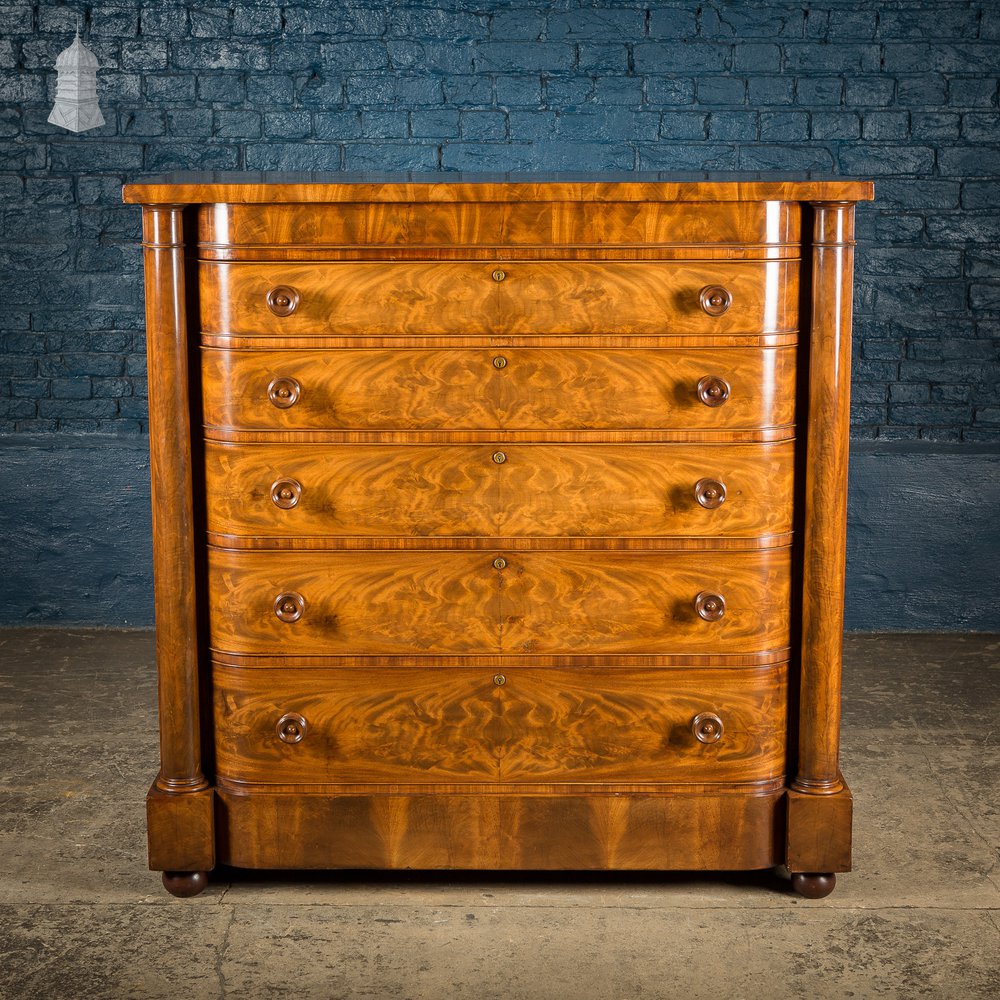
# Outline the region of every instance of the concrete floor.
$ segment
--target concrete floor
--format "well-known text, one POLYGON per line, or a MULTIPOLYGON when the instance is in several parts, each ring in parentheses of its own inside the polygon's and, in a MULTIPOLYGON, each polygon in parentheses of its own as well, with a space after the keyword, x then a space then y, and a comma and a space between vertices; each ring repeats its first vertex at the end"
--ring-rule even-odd
POLYGON ((0 630, 0 998, 159 998, 270 997, 555 1000, 825 998, 1000 998, 1000 636, 853 636, 846 645, 843 767, 856 795, 855 872, 841 877, 835 894, 818 902, 797 898, 773 875, 548 875, 316 873, 282 875, 219 871, 205 894, 186 902, 167 895, 145 865, 143 796, 157 766, 152 635, 147 632, 0 630))

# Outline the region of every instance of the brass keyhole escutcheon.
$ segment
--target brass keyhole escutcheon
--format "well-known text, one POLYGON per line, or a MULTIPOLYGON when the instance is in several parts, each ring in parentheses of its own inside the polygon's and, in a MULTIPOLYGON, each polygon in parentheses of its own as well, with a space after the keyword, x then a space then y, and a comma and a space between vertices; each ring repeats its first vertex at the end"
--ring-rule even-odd
POLYGON ((502 356, 497 356, 493 358, 492 363, 494 368, 500 370, 507 367, 508 361, 506 357, 502 356))
POLYGON ((505 453, 501 451, 497 451, 492 455, 492 459, 494 463, 499 464, 503 464, 507 461, 507 457, 505 453))
POLYGON ((292 407, 299 400, 301 393, 301 385, 296 379, 289 377, 279 377, 274 379, 269 383, 267 391, 268 398, 274 406, 284 409, 292 407))
POLYGON ((303 596, 294 592, 286 592, 278 595, 274 603, 274 611, 279 620, 288 623, 294 623, 300 619, 304 611, 305 602, 303 596))
POLYGON ((721 481, 708 478, 702 478, 695 485, 694 490, 697 501, 701 506, 707 509, 717 509, 725 502, 727 495, 726 485, 721 481))
POLYGON ((301 485, 293 479, 284 479, 276 481, 272 486, 270 494, 273 504, 281 509, 293 509, 299 502, 302 491, 301 485))
POLYGON ((692 720, 692 731, 696 739, 701 743, 708 744, 718 742, 723 736, 724 726, 720 717, 713 713, 701 713, 692 720))
POLYGON ((506 272, 503 269, 497 268, 492 271, 492 279, 497 282, 501 282, 505 280, 506 276, 506 272))
POLYGON ((291 286, 282 285, 270 289, 266 296, 266 300, 268 307, 273 314, 283 317, 292 314, 298 306, 300 299, 298 291, 291 286))
POLYGON ((308 723, 304 717, 296 713, 287 713, 280 718, 276 725, 276 731, 279 739, 288 744, 297 744, 303 740, 308 729, 308 723))
POLYGON ((698 594, 695 599, 695 608, 698 615, 705 621, 714 622, 721 620, 724 616, 726 608, 725 598, 720 594, 711 593, 706 591, 698 594))
POLYGON ((498 570, 502 570, 506 568, 508 564, 505 558, 499 556, 493 560, 493 567, 498 570))
POLYGON ((502 674, 498 674, 493 676, 493 681, 496 686, 502 686, 506 684, 506 677, 502 674))

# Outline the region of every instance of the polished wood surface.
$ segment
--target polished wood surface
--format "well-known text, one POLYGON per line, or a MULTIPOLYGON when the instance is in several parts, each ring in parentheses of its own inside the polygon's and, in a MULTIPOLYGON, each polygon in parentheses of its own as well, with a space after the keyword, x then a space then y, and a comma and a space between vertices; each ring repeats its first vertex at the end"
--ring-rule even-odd
POLYGON ((753 552, 680 552, 669 557, 662 553, 577 551, 573 552, 524 552, 511 555, 501 577, 502 647, 505 652, 521 654, 566 652, 595 653, 751 652, 786 647, 789 636, 789 549, 770 549, 753 552), (697 595, 706 592, 723 594, 727 605, 723 619, 712 622, 701 619, 694 608, 697 595))
POLYGON ((739 653, 785 648, 789 639, 789 549, 706 553, 682 551, 668 558, 661 552, 548 551, 505 553, 438 551, 300 551, 292 554, 214 549, 209 551, 209 593, 212 648, 237 653, 264 655, 280 653, 291 643, 300 655, 386 654, 424 656, 448 653, 503 652, 516 654, 687 653, 739 653), (721 621, 704 621, 695 611, 695 600, 701 592, 722 593, 728 605, 721 621), (274 612, 275 601, 281 594, 301 594, 306 607, 296 622, 282 622, 274 612))
POLYGON ((257 247, 271 256, 284 250, 293 253, 315 248, 367 247, 422 252, 428 248, 505 247, 593 247, 607 252, 625 247, 643 249, 672 246, 703 249, 708 246, 731 245, 745 252, 752 248, 790 245, 797 254, 800 244, 800 211, 797 203, 775 202, 720 202, 691 205, 667 202, 581 203, 577 202, 453 203, 425 203, 397 204, 358 202, 329 205, 256 205, 214 204, 203 206, 199 214, 199 253, 206 258, 244 254, 246 247, 257 247))
POLYGON ((442 670, 408 668, 346 671, 246 670, 216 665, 214 675, 217 774, 225 780, 261 783, 584 782, 740 782, 772 780, 784 775, 786 686, 785 666, 750 670, 703 670, 696 676, 678 671, 585 669, 552 671, 512 668, 499 675, 483 669, 442 670), (722 739, 707 745, 695 739, 691 720, 710 710, 725 724, 722 739), (278 719, 291 712, 307 721, 305 738, 292 745, 275 734, 278 719))
POLYGON ((854 205, 839 203, 814 205, 813 290, 808 380, 808 421, 805 448, 805 498, 803 516, 802 640, 798 768, 792 788, 816 794, 835 794, 843 788, 839 764, 840 701, 847 520, 848 462, 850 439, 850 401, 852 297, 842 291, 851 287, 853 267, 854 205))
POLYGON ((197 893, 214 862, 269 867, 752 868, 787 863, 800 894, 819 897, 850 864, 851 798, 837 769, 853 201, 871 197, 871 183, 824 177, 628 175, 190 175, 129 185, 124 197, 144 203, 154 448, 158 619, 179 656, 160 663, 164 771, 148 800, 150 861, 172 893, 197 893), (166 775, 200 783, 166 792, 166 775))
POLYGON ((795 418, 796 348, 612 349, 489 347, 472 349, 327 349, 202 350, 204 422, 210 427, 279 431, 367 429, 475 430, 493 428, 540 430, 637 430, 664 428, 710 431, 793 426, 795 418), (267 388, 275 378, 294 378, 303 390, 293 406, 282 410, 268 400, 267 388), (698 384, 706 376, 718 376, 732 388, 724 405, 708 406, 698 396, 698 384))
POLYGON ((227 204, 337 203, 370 202, 380 203, 566 201, 576 203, 629 201, 698 202, 816 201, 821 200, 861 201, 873 199, 873 182, 821 174, 775 175, 757 172, 626 172, 576 173, 360 172, 236 172, 182 171, 149 177, 124 186, 123 200, 130 203, 227 204))
POLYGON ((840 790, 835 793, 818 795, 811 792, 805 793, 790 789, 786 800, 788 840, 785 864, 794 873, 833 873, 850 871, 852 864, 852 843, 851 832, 853 813, 853 796, 843 781, 840 790))
POLYGON ((200 263, 201 326, 205 334, 274 335, 321 335, 500 334, 631 334, 644 335, 776 333, 797 329, 798 263, 793 261, 743 262, 641 262, 515 261, 498 268, 487 262, 341 262, 321 264, 200 263), (732 306, 719 316, 708 315, 699 301, 702 289, 722 284, 732 293, 732 306), (265 306, 270 289, 290 285, 301 297, 297 308, 289 315, 276 315, 265 306))
POLYGON ((181 792, 165 790, 155 781, 146 796, 146 812, 148 836, 148 859, 151 870, 183 872, 209 871, 215 867, 215 791, 210 787, 181 792))
POLYGON ((208 531, 224 535, 283 537, 302 541, 353 535, 552 537, 680 536, 709 539, 784 534, 791 531, 794 445, 523 445, 505 446, 503 464, 497 464, 498 449, 492 445, 210 444, 206 447, 206 487, 212 499, 208 514, 208 531), (716 508, 695 488, 708 478, 725 486, 725 497, 716 508), (292 483, 286 508, 275 494, 275 484, 292 483))
POLYGON ((264 788, 245 793, 227 787, 219 792, 220 863, 253 868, 322 868, 598 870, 603 869, 673 870, 766 869, 783 861, 782 791, 746 789, 739 790, 671 789, 666 793, 511 794, 397 794, 392 790, 351 795, 270 793, 264 788))
POLYGON ((199 707, 199 657, 196 643, 195 564, 191 422, 188 399, 188 335, 185 307, 185 278, 183 216, 178 205, 143 209, 143 230, 146 294, 146 333, 149 377, 150 457, 153 525, 154 586, 157 646, 161 771, 157 784, 164 791, 193 791, 208 786, 201 770, 199 707))

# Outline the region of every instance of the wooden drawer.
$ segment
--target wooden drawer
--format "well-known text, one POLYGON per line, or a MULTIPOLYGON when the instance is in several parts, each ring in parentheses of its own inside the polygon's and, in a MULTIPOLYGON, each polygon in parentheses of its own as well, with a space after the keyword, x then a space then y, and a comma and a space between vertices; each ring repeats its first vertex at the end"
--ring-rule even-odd
POLYGON ((791 426, 795 420, 795 348, 636 349, 506 348, 448 349, 202 350, 204 420, 208 427, 278 431, 361 429, 648 429, 671 428, 710 431, 791 426), (294 400, 272 398, 274 380, 294 380, 294 400), (723 380, 728 397, 721 404, 709 394, 713 378, 723 380))
POLYGON ((388 535, 408 536, 581 537, 679 536, 707 538, 755 537, 791 531, 794 444, 512 444, 499 445, 227 444, 207 442, 205 456, 209 531, 217 534, 322 544, 322 537, 388 535))
POLYGON ((741 782, 774 780, 785 772, 786 666, 759 669, 704 669, 687 674, 675 670, 584 668, 552 670, 511 667, 501 675, 484 668, 295 669, 214 667, 216 770, 223 780, 263 783, 626 782, 741 782), (720 738, 704 743, 695 735, 694 720, 714 714, 723 724, 720 738))
POLYGON ((749 551, 675 552, 653 551, 541 551, 498 553, 490 551, 323 551, 269 552, 209 549, 210 642, 215 650, 248 655, 417 656, 488 653, 533 654, 737 654, 782 649, 789 645, 789 548, 749 551), (712 621, 699 616, 696 601, 703 594, 721 595, 725 602, 724 616, 712 621))
POLYGON ((461 248, 532 247, 544 248, 571 247, 602 251, 673 246, 692 252, 704 251, 696 246, 754 247, 790 245, 798 250, 800 239, 800 210, 798 204, 785 202, 602 202, 420 203, 375 204, 360 202, 334 204, 206 205, 199 212, 199 251, 204 255, 251 249, 290 253, 321 249, 370 248, 375 252, 415 253, 432 248, 443 253, 461 248))
POLYGON ((200 263, 201 325, 205 334, 321 336, 577 334, 584 335, 701 335, 776 334, 797 329, 798 261, 775 260, 756 262, 553 261, 465 262, 335 262, 306 265, 287 263, 200 263), (710 315, 702 291, 721 287, 731 303, 721 315, 710 315), (286 315, 275 314, 277 288, 292 310, 286 315))

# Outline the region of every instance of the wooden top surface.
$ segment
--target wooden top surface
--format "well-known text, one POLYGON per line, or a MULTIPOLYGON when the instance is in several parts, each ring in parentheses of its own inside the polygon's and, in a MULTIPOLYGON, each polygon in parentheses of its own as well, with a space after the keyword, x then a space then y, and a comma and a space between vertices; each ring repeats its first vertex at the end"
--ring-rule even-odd
POLYGON ((535 201, 749 201, 772 200, 797 201, 847 201, 872 200, 873 182, 810 173, 699 173, 649 172, 582 173, 511 173, 411 172, 389 173, 311 172, 300 173, 190 171, 156 175, 125 185, 122 198, 127 203, 153 204, 260 203, 382 202, 535 201))

